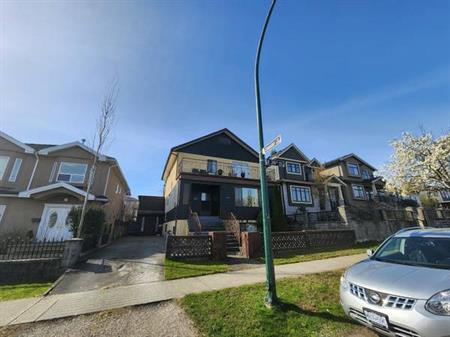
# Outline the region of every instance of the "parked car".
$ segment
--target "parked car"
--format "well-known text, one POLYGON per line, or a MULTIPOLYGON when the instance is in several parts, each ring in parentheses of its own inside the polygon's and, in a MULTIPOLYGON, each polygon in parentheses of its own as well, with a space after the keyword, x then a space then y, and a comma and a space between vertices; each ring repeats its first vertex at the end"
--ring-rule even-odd
POLYGON ((396 337, 450 337, 450 229, 429 229, 409 228, 401 231, 390 237, 374 252, 368 251, 369 258, 354 265, 347 270, 341 278, 340 291, 341 305, 348 316, 382 335, 396 337))

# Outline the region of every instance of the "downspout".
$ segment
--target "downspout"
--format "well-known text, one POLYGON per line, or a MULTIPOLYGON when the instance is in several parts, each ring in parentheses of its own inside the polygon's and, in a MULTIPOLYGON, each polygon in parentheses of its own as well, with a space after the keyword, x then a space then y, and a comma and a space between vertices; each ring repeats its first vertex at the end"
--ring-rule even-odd
POLYGON ((31 190, 30 189, 32 183, 33 177, 34 179, 35 172, 37 168, 38 162, 39 164, 39 159, 38 152, 36 152, 34 153, 36 160, 35 164, 32 171, 32 172, 27 188, 27 190, 31 190))

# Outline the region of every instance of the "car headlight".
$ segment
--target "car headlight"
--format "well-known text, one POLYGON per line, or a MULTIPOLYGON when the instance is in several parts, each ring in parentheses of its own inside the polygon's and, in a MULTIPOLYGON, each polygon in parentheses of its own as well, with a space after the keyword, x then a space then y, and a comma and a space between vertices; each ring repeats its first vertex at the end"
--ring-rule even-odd
POLYGON ((348 288, 349 287, 348 282, 346 279, 346 272, 341 276, 340 280, 340 284, 342 289, 346 291, 348 288))
POLYGON ((434 295, 427 301, 425 305, 425 309, 430 312, 437 315, 441 315, 450 316, 450 289, 438 293, 434 295))

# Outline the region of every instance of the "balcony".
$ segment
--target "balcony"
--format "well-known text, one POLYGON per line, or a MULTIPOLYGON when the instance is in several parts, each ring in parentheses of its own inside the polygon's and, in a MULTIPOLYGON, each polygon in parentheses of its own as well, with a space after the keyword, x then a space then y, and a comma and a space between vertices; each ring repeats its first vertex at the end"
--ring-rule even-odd
POLYGON ((251 166, 245 162, 228 163, 212 160, 182 159, 178 166, 178 174, 182 173, 186 173, 205 176, 230 177, 246 179, 259 179, 259 169, 255 166, 251 166))

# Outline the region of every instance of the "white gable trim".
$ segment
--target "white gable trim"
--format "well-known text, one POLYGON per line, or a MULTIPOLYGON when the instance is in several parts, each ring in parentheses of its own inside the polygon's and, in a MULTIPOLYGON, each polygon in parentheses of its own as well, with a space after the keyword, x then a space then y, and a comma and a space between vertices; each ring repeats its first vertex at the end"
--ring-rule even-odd
MULTIPOLYGON (((293 143, 292 143, 289 145, 280 152, 275 154, 274 157, 280 157, 288 150, 292 147, 302 156, 305 158, 305 161, 302 161, 298 160, 296 161, 303 162, 310 162, 310 160, 297 146, 293 143)), ((289 158, 289 160, 293 160, 291 159, 289 158)), ((288 159, 287 157, 286 159, 288 159)))
MULTIPOLYGON (((73 147, 79 147, 84 150, 96 156, 96 152, 91 148, 81 143, 81 142, 76 141, 74 142, 68 143, 60 145, 48 147, 48 148, 41 149, 38 153, 38 154, 43 155, 47 155, 52 152, 58 151, 66 149, 73 147)), ((105 155, 100 154, 99 156, 99 160, 101 161, 105 161, 106 159, 105 155)))
POLYGON ((326 183, 324 184, 328 184, 333 178, 335 179, 341 184, 345 186, 347 186, 347 184, 337 176, 333 174, 333 175, 330 176, 326 178, 324 182, 326 183))
POLYGON ((4 138, 8 141, 23 149, 25 152, 26 153, 34 153, 35 151, 33 148, 23 143, 12 137, 1 131, 0 132, 0 137, 4 138))
MULTIPOLYGON (((18 195, 21 198, 29 198, 34 194, 35 194, 55 189, 62 188, 63 188, 80 195, 84 197, 88 194, 84 191, 72 185, 63 182, 59 182, 57 183, 48 185, 20 192, 18 195)), ((89 193, 88 200, 94 200, 96 199, 94 195, 89 193)))

